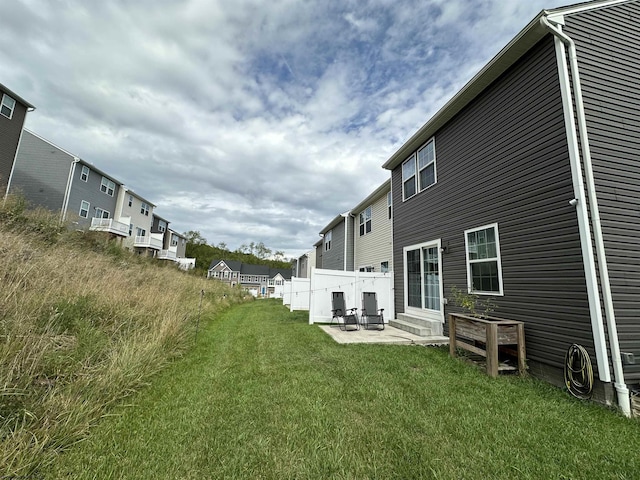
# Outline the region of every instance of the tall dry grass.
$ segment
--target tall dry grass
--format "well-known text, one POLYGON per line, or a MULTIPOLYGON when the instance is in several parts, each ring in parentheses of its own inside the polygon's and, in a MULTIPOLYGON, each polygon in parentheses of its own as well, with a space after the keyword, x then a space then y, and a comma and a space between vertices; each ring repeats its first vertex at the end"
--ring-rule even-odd
POLYGON ((10 197, 0 209, 0 477, 29 476, 53 460, 58 452, 85 437, 91 425, 107 412, 110 405, 121 400, 148 382, 149 378, 192 343, 195 324, 200 314, 201 290, 205 292, 202 298, 201 316, 208 317, 231 305, 246 300, 241 291, 179 271, 172 263, 142 259, 119 248, 104 233, 71 231, 58 223, 57 216, 42 210, 27 211, 23 200, 10 197))

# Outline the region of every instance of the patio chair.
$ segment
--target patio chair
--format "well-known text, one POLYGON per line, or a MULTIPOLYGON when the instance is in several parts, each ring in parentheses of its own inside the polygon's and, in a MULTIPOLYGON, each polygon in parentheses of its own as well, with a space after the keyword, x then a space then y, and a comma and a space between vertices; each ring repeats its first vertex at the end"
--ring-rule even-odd
POLYGON ((361 315, 363 324, 366 330, 375 326, 375 329, 382 330, 385 328, 383 314, 384 309, 378 309, 376 293, 374 292, 362 292, 362 313, 361 315))
POLYGON ((332 292, 332 315, 331 326, 335 319, 340 328, 345 331, 352 330, 360 330, 360 325, 357 316, 357 308, 353 308, 347 309, 345 305, 344 292, 332 292), (340 321, 342 318, 342 324, 340 321))

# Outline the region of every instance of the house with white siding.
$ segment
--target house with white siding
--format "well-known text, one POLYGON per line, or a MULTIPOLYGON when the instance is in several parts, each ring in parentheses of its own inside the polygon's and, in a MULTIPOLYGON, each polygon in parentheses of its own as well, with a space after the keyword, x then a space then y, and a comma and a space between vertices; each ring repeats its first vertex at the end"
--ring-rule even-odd
POLYGON ((359 271, 374 272, 388 272, 393 270, 392 235, 391 181, 388 179, 360 203, 351 210, 354 214, 352 218, 354 225, 353 229, 354 251, 354 268, 359 271))

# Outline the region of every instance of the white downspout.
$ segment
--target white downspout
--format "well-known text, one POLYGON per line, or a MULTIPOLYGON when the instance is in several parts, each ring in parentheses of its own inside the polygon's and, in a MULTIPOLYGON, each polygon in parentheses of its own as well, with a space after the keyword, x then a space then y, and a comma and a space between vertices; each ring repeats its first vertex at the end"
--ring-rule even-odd
MULTIPOLYGON (((584 171, 586 179, 589 203, 591 207, 591 216, 603 296, 605 314, 607 323, 613 368, 615 380, 614 385, 617 393, 618 403, 623 413, 626 417, 631 417, 630 392, 625 382, 614 310, 600 215, 598 205, 590 150, 579 73, 576 47, 572 39, 561 31, 561 27, 552 25, 544 14, 541 18, 541 23, 555 36, 556 42, 560 42, 562 57, 558 59, 567 81, 565 86, 568 99, 572 98, 568 85, 568 75, 564 45, 568 46, 570 67, 572 76, 576 115, 584 164, 584 171)), ((585 201, 579 202, 587 216, 585 201)), ((582 172, 580 168, 578 171, 581 183, 582 177, 582 172)), ((595 266, 589 266, 594 270, 592 274, 595 280, 595 266)), ((605 344, 604 331, 600 341, 605 344)), ((589 234, 588 238, 591 252, 591 240, 589 234)), ((573 122, 570 129, 575 129, 573 122)), ((578 156, 577 167, 580 165, 578 156)), ((573 105, 568 106, 573 110, 573 105)))
POLYGON ((347 261, 348 245, 347 240, 348 242, 348 219, 349 219, 351 215, 350 211, 345 213, 341 214, 343 216, 344 220, 345 229, 344 240, 344 253, 343 270, 347 272, 347 261))
POLYGON ((74 157, 72 162, 70 166, 70 169, 65 191, 65 195, 62 206, 60 221, 64 222, 66 218, 66 212, 68 205, 72 183, 76 165, 80 160, 78 157, 74 157))

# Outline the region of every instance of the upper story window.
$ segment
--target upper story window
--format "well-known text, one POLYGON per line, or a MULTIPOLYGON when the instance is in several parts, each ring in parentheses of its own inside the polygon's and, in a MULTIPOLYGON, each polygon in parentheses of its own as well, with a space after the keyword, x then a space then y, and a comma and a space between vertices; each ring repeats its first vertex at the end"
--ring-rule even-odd
POLYGON ((503 295, 500 251, 498 231, 498 225, 494 224, 465 231, 465 242, 467 262, 467 269, 468 289, 470 293, 484 294, 503 295))
POLYGON ((129 225, 129 229, 128 233, 130 237, 132 234, 132 230, 133 232, 134 225, 130 223, 129 225))
POLYGON ((128 206, 131 207, 133 203, 133 197, 132 195, 128 195, 128 206))
POLYGON ((174 235, 172 235, 171 240, 171 246, 177 246, 178 244, 178 238, 174 235))
POLYGON ((359 218, 360 232, 360 236, 364 235, 371 232, 372 216, 372 209, 369 205, 364 211, 360 213, 359 218))
POLYGON ((146 230, 139 227, 136 228, 137 232, 137 236, 146 236, 146 230))
POLYGON ((88 218, 90 203, 86 201, 83 200, 80 207, 79 216, 83 218, 88 218))
POLYGON ((419 191, 423 191, 430 186, 436 183, 435 154, 435 146, 434 139, 431 139, 428 143, 418 150, 417 154, 417 158, 419 177, 419 191))
POLYGON ((416 193, 416 174, 415 155, 413 155, 403 163, 402 168, 403 194, 403 199, 405 200, 415 195, 416 193))
POLYGON ((435 141, 433 138, 423 146, 414 154, 405 161, 402 165, 403 200, 410 198, 419 192, 423 191, 437 182, 436 169, 435 141))
POLYGON ((83 164, 80 177, 82 181, 87 182, 89 177, 90 170, 88 166, 84 165, 83 164))
POLYGON ((391 219, 392 215, 392 197, 391 192, 388 192, 387 195, 387 203, 388 215, 388 219, 391 219))
POLYGON ((106 219, 110 218, 110 212, 107 211, 100 208, 96 208, 94 218, 102 218, 106 219))
POLYGON ((11 97, 6 94, 3 94, 2 99, 0 106, 0 113, 9 119, 11 119, 14 112, 15 106, 15 100, 11 97))
POLYGON ((148 216, 149 214, 149 209, 150 211, 149 205, 145 204, 147 203, 142 203, 141 206, 140 213, 146 215, 144 216, 148 216))
POLYGON ((104 193, 108 194, 109 196, 113 196, 114 194, 115 188, 115 184, 113 181, 109 180, 105 177, 102 177, 101 185, 100 190, 104 193))
POLYGON ((161 232, 165 232, 167 227, 167 225, 165 221, 161 220, 159 220, 158 225, 158 230, 161 232))
POLYGON ((324 241, 324 250, 327 251, 331 249, 332 231, 333 230, 331 230, 326 233, 325 232, 324 241))
POLYGON ((381 272, 385 273, 389 272, 389 262, 387 261, 383 262, 381 262, 381 272))

